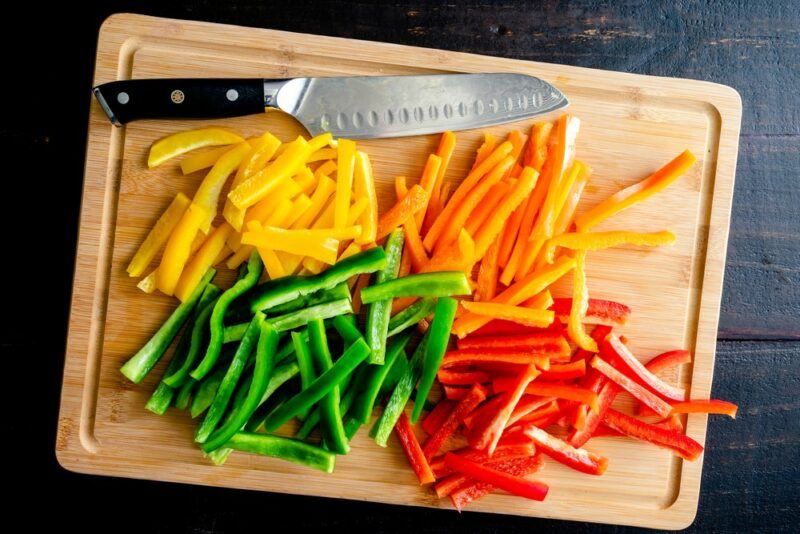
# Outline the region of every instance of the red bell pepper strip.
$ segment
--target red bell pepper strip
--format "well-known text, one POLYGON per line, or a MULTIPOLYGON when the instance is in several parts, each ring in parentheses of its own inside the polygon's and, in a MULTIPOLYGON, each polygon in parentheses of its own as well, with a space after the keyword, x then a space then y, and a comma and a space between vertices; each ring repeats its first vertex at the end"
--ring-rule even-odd
POLYGON ((638 400, 662 417, 666 417, 670 415, 671 408, 670 404, 664 401, 656 395, 652 393, 646 388, 619 371, 598 356, 596 356, 592 359, 591 366, 596 369, 619 386, 627 391, 638 400))
POLYGON ((498 407, 503 401, 502 396, 495 396, 467 416, 463 421, 464 425, 467 429, 470 429, 483 424, 494 414, 498 407))
POLYGON ((485 337, 491 337, 513 335, 523 335, 536 332, 542 332, 541 328, 529 326, 510 321, 499 319, 494 319, 470 334, 468 338, 485 337))
POLYGON ((479 371, 456 371, 445 369, 440 369, 437 374, 437 377, 440 383, 446 385, 466 385, 470 386, 476 383, 486 383, 492 380, 487 372, 479 371))
POLYGON ((603 380, 603 384, 598 395, 598 402, 599 408, 597 412, 587 413, 583 428, 577 429, 571 433, 567 440, 573 447, 582 447, 593 435, 595 431, 603 419, 603 417, 611 405, 621 389, 616 383, 607 380, 603 380))
POLYGON ((651 373, 656 374, 665 369, 691 362, 691 354, 685 350, 675 350, 673 351, 665 352, 651 359, 645 366, 651 373))
MULTIPOLYGON (((446 453, 439 457, 448 475, 438 480, 434 487, 438 498, 442 498, 446 497, 460 488, 475 482, 475 480, 451 468, 445 461, 446 453)), ((483 457, 473 458, 463 454, 459 454, 453 450, 448 453, 455 454, 464 459, 489 468, 498 469, 503 466, 507 466, 512 458, 495 458, 483 457)), ((525 456, 532 456, 535 452, 535 446, 533 446, 534 453, 525 456)))
POLYGON ((454 469, 478 481, 487 483, 493 486, 513 494, 530 499, 541 501, 546 497, 549 487, 543 483, 529 480, 471 462, 451 453, 447 453, 445 457, 445 463, 454 469))
MULTIPOLYGON (((589 405, 592 410, 596 412, 599 408, 597 394, 590 390, 567 385, 548 383, 540 383, 537 381, 528 385, 525 392, 531 395, 547 396, 576 401, 589 405)), ((496 378, 492 384, 494 392, 497 393, 509 390, 512 386, 513 379, 503 378, 496 378)))
POLYGON ((504 402, 500 404, 497 410, 482 428, 480 432, 473 432, 470 444, 474 449, 487 449, 489 455, 492 455, 509 420, 514 410, 529 384, 538 376, 539 372, 534 365, 529 365, 515 380, 513 385, 504 396, 504 402))
POLYGON ((671 450, 683 458, 692 461, 698 458, 703 451, 703 447, 693 439, 681 433, 656 426, 619 412, 610 408, 604 415, 603 422, 612 429, 640 440, 649 442, 655 445, 671 450))
POLYGON ((435 477, 427 460, 414 433, 410 422, 406 414, 402 413, 395 427, 395 431, 401 443, 402 448, 412 468, 416 474, 421 484, 427 484, 435 482, 435 477))
POLYGON ((586 374, 586 361, 583 359, 579 359, 569 363, 561 364, 551 364, 549 369, 541 374, 538 380, 543 381, 550 381, 573 380, 581 377, 586 374))
MULTIPOLYGON (((670 414, 703 413, 710 414, 727 415, 735 420, 739 406, 726 401, 713 399, 709 400, 693 400, 695 399, 672 404, 670 414)), ((646 416, 654 414, 653 410, 645 405, 640 408, 638 415, 646 416)))
POLYGON ((469 387, 443 385, 442 387, 445 393, 446 399, 454 401, 459 401, 463 399, 467 395, 469 391, 469 387))
MULTIPOLYGON (((627 324, 632 310, 627 305, 612 301, 590 298, 588 302, 588 308, 585 316, 582 321, 587 324, 607 325, 615 327, 627 324)), ((553 298, 553 304, 550 308, 561 322, 567 322, 570 313, 572 302, 572 298, 553 298)))
POLYGON ((625 363, 630 373, 624 373, 647 387, 652 391, 669 400, 680 401, 685 400, 685 392, 682 388, 676 387, 666 383, 655 375, 643 365, 639 361, 620 340, 616 335, 610 334, 601 345, 601 352, 605 360, 615 362, 615 358, 625 363))
POLYGON ((489 336, 477 337, 466 337, 457 341, 458 350, 469 349, 485 349, 489 348, 496 349, 527 349, 550 354, 570 354, 569 345, 564 337, 557 333, 549 331, 544 331, 518 335, 489 336))
POLYGON ((595 454, 584 449, 576 448, 564 441, 535 426, 531 425, 524 429, 524 433, 533 439, 537 446, 537 449, 563 464, 581 472, 594 475, 600 475, 606 470, 608 462, 607 458, 595 454))
POLYGON ((463 365, 476 365, 484 362, 523 365, 535 364, 538 368, 546 370, 549 366, 549 357, 545 355, 528 350, 522 349, 510 349, 500 348, 496 349, 484 348, 479 349, 467 349, 451 351, 445 354, 441 366, 442 368, 446 368, 463 365))
MULTIPOLYGON (((679 432, 683 432, 683 426, 678 416, 674 415, 662 421, 652 425, 658 427, 679 432)), ((593 436, 594 437, 626 437, 624 434, 612 429, 605 424, 601 423, 598 427, 593 436)))
POLYGON ((457 404, 457 402, 449 399, 442 399, 421 422, 422 429, 429 435, 432 435, 441 425, 447 418, 457 404))
MULTIPOLYGON (((478 463, 497 462, 514 458, 531 456, 535 454, 536 450, 535 445, 526 437, 520 436, 526 440, 520 443, 518 438, 514 438, 510 440, 505 437, 501 440, 494 454, 490 458, 485 451, 473 449, 469 447, 448 451, 471 461, 478 463)), ((440 455, 433 458, 430 462, 431 469, 438 480, 455 472, 444 463, 444 455, 440 455)))
MULTIPOLYGON (((494 490, 494 486, 485 482, 473 481, 462 486, 449 495, 455 507, 460 511, 470 503, 487 494, 494 490)), ((524 458, 520 458, 506 461, 496 467, 497 470, 516 476, 525 476, 535 472, 542 467, 542 459, 540 454, 524 458)))
POLYGON ((444 443, 457 429, 462 423, 464 418, 486 399, 487 392, 485 388, 479 384, 475 384, 468 392, 433 435, 429 436, 423 446, 423 450, 425 457, 429 460, 435 456, 441 448, 444 443))
MULTIPOLYGON (((579 386, 599 393, 606 380, 605 376, 589 366, 586 373, 578 383, 579 386)), ((569 404, 571 411, 571 425, 578 430, 582 430, 587 416, 587 407, 574 402, 569 404)), ((594 328, 591 335, 599 347, 604 340, 612 331, 612 327, 605 325, 599 325, 594 328)), ((576 361, 583 360, 588 362, 595 354, 580 348, 573 356, 572 361, 576 361)), ((570 411, 566 407, 565 411, 570 411)))
POLYGON ((551 403, 555 399, 552 397, 546 397, 525 395, 517 404, 506 426, 511 426, 526 416, 551 403))

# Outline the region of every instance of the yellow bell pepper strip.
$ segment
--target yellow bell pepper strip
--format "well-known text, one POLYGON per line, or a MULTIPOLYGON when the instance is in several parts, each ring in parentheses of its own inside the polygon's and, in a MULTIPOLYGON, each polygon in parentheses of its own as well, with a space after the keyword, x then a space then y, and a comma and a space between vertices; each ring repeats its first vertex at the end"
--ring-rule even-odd
POLYGON ((225 145, 244 142, 244 138, 228 130, 212 127, 176 133, 159 140, 151 146, 148 158, 148 168, 153 168, 158 166, 170 159, 195 149, 201 148, 206 146, 225 145))
POLYGON ((317 180, 312 170, 308 166, 303 166, 298 173, 295 174, 292 178, 298 185, 301 189, 301 192, 308 195, 313 191, 316 186, 317 180))
POLYGON ((441 136, 439 145, 435 154, 439 157, 441 161, 431 192, 431 199, 422 224, 418 225, 421 235, 425 235, 431 226, 441 210, 442 192, 442 187, 445 174, 455 148, 456 142, 456 135, 451 131, 445 131, 441 136))
POLYGON ((310 198, 311 204, 297 220, 289 227, 293 229, 307 229, 317 218, 335 189, 335 185, 334 181, 325 175, 321 175, 318 180, 316 188, 310 198))
POLYGON ((492 242, 500 237, 503 231, 503 223, 510 218, 513 212, 522 206, 525 199, 531 194, 540 176, 533 168, 525 167, 508 194, 498 206, 486 223, 475 233, 475 251, 476 259, 483 258, 492 242))
POLYGON ((263 248, 258 248, 259 255, 261 256, 264 265, 270 279, 280 278, 287 275, 283 267, 274 250, 263 248))
POLYGON ((306 194, 302 193, 292 202, 292 206, 290 211, 281 224, 274 226, 279 226, 283 228, 291 228, 294 223, 303 215, 305 211, 311 207, 312 201, 306 194))
POLYGON ((575 254, 575 266, 573 284, 572 304, 568 322, 568 333, 571 339, 582 349, 595 353, 599 350, 596 342, 585 330, 583 324, 583 319, 588 308, 589 295, 586 283, 585 264, 586 250, 578 250, 575 254))
POLYGON ((223 223, 210 234, 201 247, 191 260, 187 263, 175 288, 175 295, 179 300, 183 302, 191 295, 195 288, 209 268, 212 267, 215 260, 226 246, 226 239, 233 229, 229 224, 223 223))
POLYGON ((624 231, 608 231, 606 232, 567 233, 556 236, 549 240, 545 252, 545 256, 548 263, 552 263, 556 248, 560 247, 575 250, 598 250, 627 244, 652 247, 673 245, 677 238, 671 231, 663 231, 651 233, 643 233, 624 231))
MULTIPOLYGON (((440 157, 435 154, 430 154, 426 163, 419 181, 419 185, 429 193, 429 200, 432 194, 442 161, 440 157)), ((424 221, 427 209, 427 203, 414 216, 417 228, 421 227, 424 221)))
POLYGON ((376 239, 379 240, 386 236, 396 228, 404 223, 410 218, 426 204, 429 196, 428 192, 418 185, 416 185, 411 188, 406 196, 381 216, 377 226, 376 239))
POLYGON ((128 276, 141 276, 144 271, 167 241, 170 235, 179 222, 191 201, 182 193, 178 193, 165 211, 161 215, 140 246, 127 268, 128 276))
POLYGON ((584 231, 589 230, 604 220, 637 203, 644 200, 666 188, 691 168, 697 160, 690 151, 686 150, 664 166, 643 180, 620 191, 605 200, 590 210, 577 217, 575 222, 579 230, 584 231))
POLYGON ((153 293, 156 289, 156 275, 157 269, 156 269, 140 280, 137 284, 137 288, 138 288, 147 294, 153 293))
POLYGON ((283 182, 269 195, 248 209, 245 214, 244 222, 246 223, 253 220, 264 221, 269 217, 283 200, 290 200, 302 193, 302 189, 294 179, 290 179, 283 182))
POLYGON ((284 271, 288 275, 292 275, 297 274, 299 268, 305 256, 280 251, 275 251, 276 255, 281 263, 284 271))
POLYGON ((314 137, 308 141, 308 151, 307 156, 312 154, 320 150, 325 147, 336 148, 338 145, 338 141, 334 141, 333 137, 331 133, 325 133, 314 137), (334 146, 335 143, 337 146, 334 146))
POLYGON ((279 156, 263 170, 250 177, 228 193, 228 197, 237 208, 245 209, 255 204, 270 193, 285 180, 298 173, 304 163, 308 153, 308 144, 301 136, 294 141, 289 143, 283 153, 279 156))
MULTIPOLYGON (((350 208, 348 212, 348 218, 345 226, 356 226, 354 225, 362 226, 357 224, 362 215, 366 212, 369 202, 367 198, 360 198, 353 203, 350 208)), ((363 226, 362 228, 362 235, 363 233, 363 226)))
POLYGON ((335 203, 334 222, 334 228, 345 227, 348 212, 351 201, 351 192, 353 185, 355 163, 356 147, 355 142, 345 139, 340 139, 338 145, 337 173, 335 203))
POLYGON ((231 173, 235 171, 251 148, 247 142, 243 142, 234 146, 219 159, 205 177, 194 196, 193 202, 206 210, 206 219, 201 226, 202 232, 207 233, 216 214, 220 195, 231 173))
POLYGON ((366 199, 368 203, 367 208, 359 221, 363 229, 362 235, 356 240, 360 244, 375 242, 377 238, 378 210, 377 194, 375 188, 372 167, 368 155, 358 150, 356 154, 353 182, 354 194, 357 199, 366 199))
POLYGON ((310 155, 306 161, 306 163, 310 163, 325 160, 330 160, 337 157, 337 150, 332 148, 321 148, 310 155))
MULTIPOLYGON (((231 189, 236 188, 240 183, 265 167, 267 163, 281 144, 281 141, 268 132, 256 140, 250 151, 243 159, 231 183, 231 189)), ((244 220, 245 211, 234 206, 230 199, 226 199, 223 211, 223 215, 226 220, 237 232, 241 230, 244 220)))
MULTIPOLYGON (((285 221, 290 217, 293 206, 293 202, 287 199, 282 199, 278 204, 274 211, 263 221, 254 221, 260 224, 270 226, 281 227, 285 226, 285 221)), ((235 254, 231 257, 227 263, 228 268, 232 269, 236 268, 249 258, 255 247, 245 244, 241 244, 241 234, 239 234, 239 240, 240 244, 235 254)), ((248 225, 253 221, 248 221, 248 225)), ((261 248, 258 252, 261 253, 261 248)))
POLYGON ((335 198, 332 197, 317 219, 311 226, 311 229, 318 229, 333 228, 334 222, 335 198))
POLYGON ((513 146, 510 142, 506 141, 496 148, 488 157, 475 167, 459 185, 426 235, 423 242, 428 252, 433 250, 443 231, 447 228, 453 215, 460 207, 467 196, 483 177, 512 152, 513 146))
POLYGON ((217 257, 213 260, 212 266, 216 266, 226 260, 234 251, 226 244, 225 244, 217 257))
POLYGON ((308 230, 287 230, 271 227, 258 228, 253 220, 248 226, 248 231, 243 234, 242 243, 305 256, 310 256, 328 264, 335 263, 338 252, 339 241, 329 233, 321 233, 308 230))
POLYGON ((461 301, 461 306, 467 311, 475 314, 481 316, 489 317, 495 319, 507 320, 528 326, 544 328, 551 325, 554 319, 554 312, 550 310, 535 309, 519 306, 514 306, 506 304, 489 302, 477 302, 461 301))
POLYGON ((337 163, 333 160, 328 160, 319 166, 314 172, 314 176, 318 179, 322 176, 328 176, 337 169, 337 163))
MULTIPOLYGON (((556 262, 528 275, 521 280, 516 282, 492 299, 491 302, 513 305, 517 305, 542 292, 568 272, 574 268, 576 263, 575 259, 561 256, 556 262)), ((459 338, 463 338, 468 334, 483 326, 492 319, 470 313, 465 313, 454 322, 453 331, 459 338)))
MULTIPOLYGON (((347 227, 358 227, 355 223, 366 208, 367 200, 362 198, 351 206, 348 215, 347 227)), ((305 270, 312 274, 318 274, 325 268, 325 264, 314 258, 308 257, 303 259, 302 263, 305 270)), ((351 250, 350 255, 361 251, 361 246, 356 243, 350 243, 344 250, 351 250)), ((348 239, 343 239, 340 245, 340 250, 348 240, 348 239)), ((345 256, 343 252, 337 261, 341 261, 345 256)))
POLYGON ((225 145, 199 154, 196 154, 183 158, 180 163, 181 169, 183 174, 186 175, 208 168, 212 167, 221 156, 231 148, 225 145))
POLYGON ((156 284, 158 289, 167 295, 173 295, 176 286, 186 263, 190 256, 192 242, 203 224, 208 219, 206 210, 202 207, 192 203, 184 214, 168 240, 159 266, 156 272, 156 284))

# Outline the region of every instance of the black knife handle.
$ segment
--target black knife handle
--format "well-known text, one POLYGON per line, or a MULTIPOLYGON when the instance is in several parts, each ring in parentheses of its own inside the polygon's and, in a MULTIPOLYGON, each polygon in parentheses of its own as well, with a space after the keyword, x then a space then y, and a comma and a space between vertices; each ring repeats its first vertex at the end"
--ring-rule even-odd
POLYGON ((195 78, 193 79, 142 79, 117 81, 104 84, 94 88, 93 92, 106 113, 114 124, 120 126, 130 121, 140 119, 188 118, 222 118, 239 116, 264 112, 264 79, 247 79, 195 78))

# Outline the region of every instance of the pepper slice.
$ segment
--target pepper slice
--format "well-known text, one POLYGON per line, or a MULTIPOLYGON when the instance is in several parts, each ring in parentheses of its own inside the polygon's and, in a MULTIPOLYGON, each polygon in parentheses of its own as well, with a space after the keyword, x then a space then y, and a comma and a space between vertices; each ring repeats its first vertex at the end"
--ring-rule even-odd
POLYGON ((585 263, 586 253, 583 249, 575 253, 575 259, 576 263, 574 273, 571 311, 568 320, 568 333, 570 337, 581 349, 593 352, 598 352, 598 347, 597 343, 585 330, 583 324, 583 319, 588 308, 588 300, 589 296, 586 281, 585 263))
POLYGON ((459 270, 450 272, 439 272, 415 274, 402 278, 392 280, 364 288, 361 292, 361 299, 364 304, 393 298, 410 296, 421 297, 443 297, 455 295, 468 295, 472 293, 465 274, 459 270))
MULTIPOLYGON (((738 409, 737 405, 726 401, 713 399, 708 400, 698 399, 691 399, 693 400, 684 401, 672 404, 670 412, 671 415, 679 414, 698 413, 725 415, 735 419, 738 409)), ((640 409, 639 415, 658 415, 651 409, 640 409)), ((639 408, 645 408, 644 406, 639 408)))
POLYGON ((445 458, 445 464, 451 468, 467 476, 486 483, 513 494, 530 499, 541 501, 546 497, 549 487, 541 482, 532 481, 472 462, 452 453, 446 453, 445 458))
POLYGON ((608 459, 585 450, 573 447, 568 443, 553 436, 540 428, 531 425, 526 427, 523 432, 535 441, 538 449, 559 462, 581 472, 594 475, 601 475, 607 469, 608 459))
POLYGON ((558 333, 547 331, 515 335, 509 335, 470 337, 458 340, 457 345, 459 350, 472 349, 527 349, 539 352, 555 353, 560 354, 569 352, 569 346, 563 336, 558 333))
MULTIPOLYGON (((628 321, 631 313, 630 307, 620 303, 612 301, 592 298, 589 298, 587 310, 582 319, 583 323, 588 324, 595 324, 616 327, 625 325, 628 321)), ((572 304, 572 298, 555 298, 550 308, 561 322, 567 323, 572 304)))
POLYGON ((296 329, 307 324, 314 319, 325 319, 345 314, 352 313, 352 305, 350 299, 341 299, 315 305, 307 308, 298 310, 276 317, 272 317, 267 320, 278 332, 296 329))
POLYGON ((353 416, 363 424, 368 423, 381 388, 395 364, 395 361, 399 358, 405 359, 404 349, 410 339, 410 334, 404 334, 393 341, 387 352, 385 360, 383 364, 378 366, 370 366, 369 370, 369 374, 365 380, 365 385, 362 392, 356 401, 353 411, 353 416))
MULTIPOLYGON (((448 451, 458 455, 468 460, 484 464, 490 462, 494 464, 507 460, 522 457, 528 457, 533 456, 536 452, 535 446, 527 437, 522 441, 515 438, 511 439, 504 437, 496 449, 493 455, 489 456, 486 451, 473 449, 469 447, 448 451)), ((436 478, 442 478, 452 474, 454 471, 444 464, 444 455, 440 455, 431 459, 430 466, 436 478)))
MULTIPOLYGON (((347 454, 350 450, 344 430, 342 420, 342 414, 340 410, 340 393, 339 386, 335 385, 330 391, 320 402, 320 412, 325 431, 326 444, 336 452, 340 454, 347 454)), ((323 374, 331 368, 333 364, 322 319, 317 318, 309 322, 308 328, 311 352, 318 373, 323 374)))
POLYGON ((164 246, 190 204, 189 198, 180 191, 159 218, 142 243, 126 269, 129 276, 140 277, 152 261, 160 249, 164 246))
POLYGON ((693 439, 676 431, 663 428, 650 424, 612 409, 608 409, 603 418, 603 423, 614 430, 634 438, 671 450, 683 458, 692 461, 698 458, 703 451, 703 447, 693 439))
POLYGON ((357 151, 354 173, 354 192, 357 198, 366 198, 368 201, 367 208, 359 219, 362 229, 362 234, 355 240, 359 244, 374 243, 377 239, 378 211, 378 206, 371 164, 368 156, 365 152, 357 151))
POLYGON ((462 349, 447 352, 444 357, 441 366, 443 368, 467 365, 478 365, 484 363, 498 363, 518 365, 525 365, 534 364, 541 369, 545 369, 549 368, 549 355, 536 353, 528 349, 513 349, 502 348, 498 349, 488 348, 486 349, 462 349))
POLYGON ((472 385, 475 383, 487 383, 491 381, 491 377, 487 372, 481 371, 454 371, 446 369, 440 369, 437 373, 437 377, 440 383, 444 385, 472 385))
POLYGON ((641 233, 626 231, 606 231, 608 232, 578 233, 566 233, 550 238, 547 243, 544 252, 545 259, 549 263, 553 263, 556 249, 560 247, 573 250, 599 250, 627 244, 652 247, 674 245, 676 238, 672 232, 665 231, 650 233, 641 233))
POLYGON ((474 410, 482 402, 487 398, 487 390, 479 384, 475 384, 469 391, 458 403, 432 435, 426 440, 423 446, 423 451, 426 459, 429 461, 437 454, 446 441, 457 429, 461 424, 466 416, 474 410))
POLYGON ((663 353, 651 359, 645 366, 650 372, 654 374, 668 368, 692 362, 691 361, 691 354, 685 350, 676 350, 663 353))
POLYGON ((612 333, 606 339, 603 343, 601 348, 601 352, 606 360, 625 362, 628 372, 624 373, 647 387, 652 391, 669 400, 680 401, 685 400, 685 390, 668 384, 656 376, 642 364, 628 349, 620 340, 616 335, 612 333))
POLYGON ((120 372, 134 383, 139 383, 151 370, 164 354, 182 326, 189 318, 190 314, 216 273, 213 269, 209 269, 190 297, 176 308, 167 320, 144 346, 120 368, 120 372))
POLYGON ((285 460, 301 465, 317 469, 329 473, 333 472, 335 464, 336 455, 319 447, 289 438, 258 433, 238 432, 228 441, 227 446, 235 450, 254 453, 285 460))
POLYGON ((189 262, 185 265, 174 291, 175 296, 182 301, 186 299, 197 285, 206 271, 215 265, 216 260, 224 250, 228 236, 233 232, 233 228, 227 223, 223 223, 211 232, 189 262))
MULTIPOLYGON (((470 503, 490 493, 494 490, 494 485, 484 482, 474 481, 468 478, 468 481, 456 489, 450 494, 450 498, 456 509, 460 511, 470 503)), ((538 454, 527 457, 511 458, 493 465, 496 470, 506 473, 510 475, 523 477, 539 470, 543 464, 541 455, 538 454)))
POLYGON ((395 427, 395 431, 401 443, 402 448, 411 466, 418 478, 421 484, 427 484, 435 482, 435 478, 426 458, 414 433, 409 420, 405 413, 402 413, 395 427))
MULTIPOLYGON (((367 315, 365 333, 365 338, 371 350, 369 362, 375 364, 382 364, 384 360, 392 302, 391 297, 386 299, 374 302, 370 305, 367 315)), ((404 233, 402 229, 398 228, 391 233, 386 242, 384 249, 387 260, 386 266, 375 274, 375 283, 379 284, 396 279, 398 273, 401 255, 403 250, 404 233)))
POLYGON ((348 346, 353 343, 359 340, 363 340, 361 333, 357 328, 355 315, 340 315, 332 318, 332 324, 342 338, 348 346))
POLYGON ((169 160, 192 150, 208 146, 225 145, 244 142, 242 137, 228 130, 213 127, 181 132, 170 135, 155 142, 151 147, 148 157, 148 168, 154 168, 169 160))
POLYGON ((440 400, 436 405, 421 422, 421 425, 424 431, 429 435, 433 435, 448 417, 458 403, 446 398, 440 400))
POLYGON ((666 417, 670 415, 671 411, 671 406, 656 395, 652 393, 643 386, 631 379, 597 356, 591 360, 591 366, 596 369, 619 386, 627 391, 638 400, 662 417, 666 417))
POLYGON ((432 298, 424 298, 416 301, 412 305, 391 317, 388 327, 387 337, 391 337, 418 323, 419 321, 432 314, 436 305, 436 300, 432 298))
POLYGON ((507 304, 488 302, 476 302, 462 301, 461 304, 466 311, 480 316, 493 317, 497 319, 514 321, 527 326, 544 328, 552 324, 555 316, 554 311, 535 309, 518 306, 512 306, 507 304))
POLYGON ((429 198, 429 193, 417 184, 411 188, 406 196, 381 216, 378 222, 376 234, 376 240, 380 240, 412 217, 426 205, 429 198))

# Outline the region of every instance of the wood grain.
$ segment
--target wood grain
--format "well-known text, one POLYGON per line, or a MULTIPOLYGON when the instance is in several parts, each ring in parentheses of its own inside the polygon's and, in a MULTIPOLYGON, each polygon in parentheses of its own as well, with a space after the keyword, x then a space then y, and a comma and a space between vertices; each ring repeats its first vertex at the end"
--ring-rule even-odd
MULTIPOLYGON (((678 378, 697 396, 709 395, 740 115, 738 94, 710 83, 660 79, 427 50, 412 51, 402 47, 117 15, 105 23, 98 50, 97 83, 121 77, 180 76, 211 68, 216 75, 267 76, 505 70, 534 73, 554 81, 573 101, 572 111, 585 121, 578 154, 598 171, 584 207, 638 178, 689 146, 702 162, 656 203, 632 210, 614 223, 649 230, 668 226, 680 237, 677 247, 662 251, 609 251, 592 256, 589 281, 595 295, 636 302, 635 318, 628 332, 642 357, 673 346, 687 346, 697 354, 694 366, 678 378)), ((169 300, 142 296, 122 270, 153 218, 177 189, 191 191, 193 177, 176 179, 174 166, 151 172, 144 171, 144 154, 153 138, 186 127, 188 123, 137 122, 123 131, 110 128, 97 106, 93 104, 81 229, 57 450, 61 464, 75 470, 199 483, 439 506, 429 493, 409 484, 388 483, 410 478, 397 449, 380 450, 361 437, 352 455, 341 460, 335 477, 324 477, 264 459, 238 455, 223 468, 207 466, 189 440, 190 422, 175 415, 161 420, 142 410, 148 389, 124 383, 116 369, 169 312, 169 300)), ((615 464, 601 480, 578 476, 548 464, 553 490, 546 511, 497 494, 475 506, 479 510, 676 528, 690 523, 696 510, 701 462, 687 464, 633 443, 597 441, 615 464), (603 511, 591 508, 602 494, 603 511)), ((388 203, 388 184, 396 172, 417 175, 436 138, 429 136, 403 140, 402 152, 394 140, 363 143, 375 163, 384 204, 388 203)), ((283 138, 297 131, 297 125, 285 118, 249 117, 226 122, 251 135, 268 127, 283 138)), ((465 167, 480 132, 461 133, 454 171, 465 167)), ((688 433, 702 442, 705 435, 705 417, 691 416, 688 433)), ((509 125, 494 130, 507 133, 509 125)))

